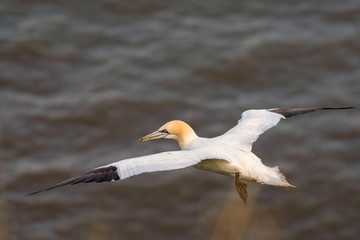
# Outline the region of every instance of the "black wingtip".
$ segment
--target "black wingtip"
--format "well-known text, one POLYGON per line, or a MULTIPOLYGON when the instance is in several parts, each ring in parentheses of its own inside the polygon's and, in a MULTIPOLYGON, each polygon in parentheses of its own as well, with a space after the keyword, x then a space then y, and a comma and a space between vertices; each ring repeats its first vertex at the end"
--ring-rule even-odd
POLYGON ((82 176, 71 178, 60 183, 56 185, 40 190, 25 195, 25 197, 31 196, 39 193, 57 188, 63 186, 68 185, 72 185, 80 183, 101 182, 106 182, 119 180, 120 178, 117 172, 117 168, 114 166, 107 166, 109 167, 104 167, 95 169, 89 172, 82 176))
POLYGON ((24 197, 28 197, 42 192, 50 190, 57 187, 54 187, 56 186, 53 187, 44 189, 33 192, 28 194, 24 195, 24 197))
POLYGON ((353 106, 348 106, 350 107, 345 107, 331 108, 326 108, 328 107, 324 108, 320 108, 319 110, 340 110, 353 109, 357 109, 357 108, 353 106))
POLYGON ((283 115, 286 118, 288 118, 302 114, 304 114, 317 111, 320 110, 339 110, 356 109, 356 107, 350 106, 348 107, 339 107, 333 108, 335 107, 314 108, 279 108, 271 109, 267 110, 269 111, 283 115))

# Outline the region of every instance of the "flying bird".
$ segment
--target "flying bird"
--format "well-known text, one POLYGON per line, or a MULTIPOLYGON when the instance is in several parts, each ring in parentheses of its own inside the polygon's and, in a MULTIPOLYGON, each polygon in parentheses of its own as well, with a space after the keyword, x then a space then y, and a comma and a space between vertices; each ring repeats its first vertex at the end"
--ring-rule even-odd
POLYGON ((295 187, 288 182, 283 174, 279 171, 278 167, 269 167, 264 165, 261 160, 252 151, 252 145, 258 138, 264 132, 278 124, 281 119, 286 119, 301 114, 309 113, 319 110, 329 110, 352 109, 355 107, 344 107, 342 108, 281 108, 254 110, 248 110, 242 113, 242 115, 236 126, 219 136, 212 138, 199 137, 191 127, 185 122, 178 120, 174 120, 167 123, 162 126, 157 130, 139 139, 140 142, 163 138, 177 141, 181 150, 177 151, 170 151, 138 157, 126 159, 103 166, 94 169, 81 176, 71 178, 53 186, 28 194, 32 195, 66 185, 72 185, 80 183, 99 182, 106 182, 120 180, 136 175, 147 172, 161 171, 179 169, 191 166, 201 169, 229 176, 234 178, 237 192, 246 205, 248 195, 247 192, 247 184, 240 181, 243 180, 254 181, 263 184, 286 187, 295 187))

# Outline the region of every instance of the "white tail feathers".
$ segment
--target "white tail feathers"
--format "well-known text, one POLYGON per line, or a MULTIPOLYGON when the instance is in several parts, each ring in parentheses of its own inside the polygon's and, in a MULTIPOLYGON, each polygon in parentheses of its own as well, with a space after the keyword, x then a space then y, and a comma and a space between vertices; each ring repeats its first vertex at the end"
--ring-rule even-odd
POLYGON ((276 167, 268 168, 267 169, 267 170, 262 177, 262 179, 260 179, 260 182, 264 184, 278 186, 289 187, 296 188, 295 186, 290 184, 286 179, 286 178, 279 170, 277 166, 276 167))

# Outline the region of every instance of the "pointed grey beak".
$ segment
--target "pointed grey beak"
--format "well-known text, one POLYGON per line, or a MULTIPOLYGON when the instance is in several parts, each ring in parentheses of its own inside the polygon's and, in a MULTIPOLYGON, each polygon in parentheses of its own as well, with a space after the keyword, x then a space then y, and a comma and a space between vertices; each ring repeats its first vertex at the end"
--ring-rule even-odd
POLYGON ((142 142, 151 140, 163 138, 167 136, 169 134, 167 133, 161 132, 157 130, 158 131, 156 131, 145 136, 139 139, 138 142, 142 142))

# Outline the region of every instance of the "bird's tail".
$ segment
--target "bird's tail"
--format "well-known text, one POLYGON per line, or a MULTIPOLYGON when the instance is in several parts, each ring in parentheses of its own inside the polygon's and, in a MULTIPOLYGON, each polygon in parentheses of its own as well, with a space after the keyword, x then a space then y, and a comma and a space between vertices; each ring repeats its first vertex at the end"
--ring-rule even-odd
POLYGON ((276 167, 268 168, 267 167, 267 171, 263 174, 261 181, 263 184, 278 186, 287 187, 296 188, 295 186, 290 184, 287 180, 284 174, 282 174, 279 170, 277 166, 276 167))

